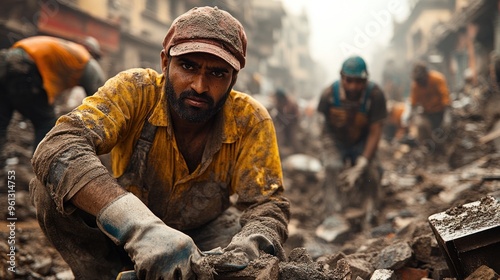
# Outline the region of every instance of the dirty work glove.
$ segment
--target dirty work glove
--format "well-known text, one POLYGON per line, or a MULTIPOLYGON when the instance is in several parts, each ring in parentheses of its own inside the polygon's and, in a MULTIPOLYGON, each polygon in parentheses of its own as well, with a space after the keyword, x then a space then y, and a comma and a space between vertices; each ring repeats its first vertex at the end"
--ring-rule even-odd
POLYGON ((413 112, 411 105, 407 102, 406 101, 405 106, 403 113, 400 118, 400 123, 403 128, 408 127, 409 124, 411 119, 412 119, 414 113, 413 112))
POLYGON ((123 245, 135 265, 135 270, 139 279, 194 279, 194 274, 190 266, 201 260, 201 253, 193 241, 189 236, 166 225, 147 208, 135 195, 129 193, 119 197, 100 211, 97 217, 97 222, 100 229, 117 245, 123 245))
POLYGON ((450 127, 452 123, 452 116, 451 109, 449 108, 445 108, 443 116, 442 126, 448 128, 446 127, 450 127))
POLYGON ((350 189, 354 186, 356 182, 361 176, 365 170, 368 164, 368 160, 363 156, 359 156, 356 160, 356 164, 352 167, 349 168, 344 171, 339 175, 339 180, 346 185, 348 189, 350 189))
POLYGON ((246 268, 250 262, 258 258, 262 252, 272 255, 275 255, 275 248, 272 242, 266 237, 264 235, 255 233, 248 236, 235 236, 227 247, 223 249, 224 258, 219 262, 214 265, 217 272, 236 271, 246 268))

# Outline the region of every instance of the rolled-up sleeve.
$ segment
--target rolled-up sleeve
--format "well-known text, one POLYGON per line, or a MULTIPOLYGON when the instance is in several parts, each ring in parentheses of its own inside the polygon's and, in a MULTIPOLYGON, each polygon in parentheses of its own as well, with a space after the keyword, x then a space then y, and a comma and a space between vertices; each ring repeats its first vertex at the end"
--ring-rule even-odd
POLYGON ((73 205, 67 202, 81 189, 91 181, 98 180, 104 184, 114 180, 108 170, 101 162, 97 155, 108 153, 120 139, 128 134, 131 126, 141 114, 136 111, 141 108, 140 99, 133 96, 141 92, 141 84, 134 83, 134 74, 129 72, 119 74, 106 82, 95 95, 85 98, 82 104, 70 113, 59 118, 55 126, 38 146, 32 159, 33 170, 38 180, 47 187, 59 211, 64 214, 69 214, 75 209, 73 205))

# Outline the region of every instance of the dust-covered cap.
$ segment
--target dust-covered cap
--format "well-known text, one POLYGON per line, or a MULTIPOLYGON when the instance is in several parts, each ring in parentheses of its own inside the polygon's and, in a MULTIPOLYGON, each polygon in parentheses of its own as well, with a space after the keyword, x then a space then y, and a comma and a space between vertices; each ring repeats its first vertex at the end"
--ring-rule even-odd
POLYGON ((216 7, 207 7, 193 8, 175 19, 167 33, 163 43, 164 49, 172 56, 176 56, 189 53, 202 52, 212 54, 221 58, 231 65, 234 69, 238 71, 245 66, 246 56, 247 37, 240 22, 227 12, 216 7))

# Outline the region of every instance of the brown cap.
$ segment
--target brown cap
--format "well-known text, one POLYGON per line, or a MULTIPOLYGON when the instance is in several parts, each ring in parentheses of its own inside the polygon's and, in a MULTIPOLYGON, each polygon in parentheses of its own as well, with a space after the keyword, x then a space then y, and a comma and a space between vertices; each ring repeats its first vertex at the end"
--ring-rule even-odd
POLYGON ((175 19, 167 33, 163 43, 164 49, 172 56, 176 56, 189 53, 198 52, 202 52, 212 54, 221 58, 231 65, 234 69, 238 71, 245 66, 246 56, 247 37, 240 22, 227 12, 216 7, 210 7, 197 7, 192 9, 175 19))

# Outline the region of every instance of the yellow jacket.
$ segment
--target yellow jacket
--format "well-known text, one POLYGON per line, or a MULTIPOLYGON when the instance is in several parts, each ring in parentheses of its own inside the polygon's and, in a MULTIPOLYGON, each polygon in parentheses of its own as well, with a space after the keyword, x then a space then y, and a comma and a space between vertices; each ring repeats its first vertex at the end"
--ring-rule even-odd
POLYGON ((77 109, 59 119, 54 129, 47 134, 44 145, 39 146, 33 158, 33 166, 39 180, 49 188, 60 211, 68 214, 75 208, 66 202, 88 182, 109 176, 108 172, 95 155, 111 152, 114 178, 121 176, 126 168, 145 120, 158 127, 148 156, 144 189, 128 189, 143 200, 148 207, 169 226, 182 230, 197 228, 218 216, 230 206, 229 195, 238 194, 237 205, 240 209, 247 208, 241 217, 242 224, 256 222, 262 223, 276 232, 282 241, 286 239, 289 214, 289 201, 282 196, 283 186, 281 166, 273 123, 267 111, 263 106, 248 95, 232 90, 219 115, 217 123, 206 147, 201 164, 191 175, 175 141, 166 98, 163 92, 165 77, 150 69, 130 69, 112 78, 92 96, 86 98, 77 109))

